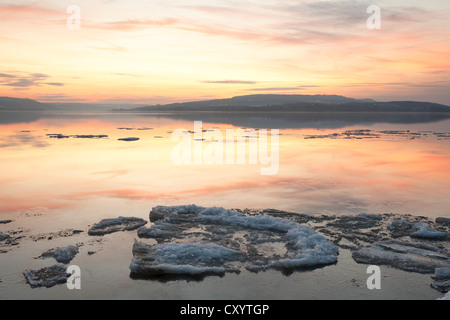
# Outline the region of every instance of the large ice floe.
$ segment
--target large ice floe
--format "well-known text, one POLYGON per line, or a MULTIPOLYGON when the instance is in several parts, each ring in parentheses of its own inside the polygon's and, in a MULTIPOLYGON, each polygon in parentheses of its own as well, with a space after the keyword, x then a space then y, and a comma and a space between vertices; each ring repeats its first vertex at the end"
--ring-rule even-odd
POLYGON ((142 227, 137 231, 140 238, 150 238, 156 240, 157 244, 148 244, 136 241, 133 248, 134 257, 130 265, 133 277, 148 277, 173 274, 191 276, 214 274, 221 275, 227 272, 238 272, 243 268, 255 272, 271 269, 277 269, 288 273, 298 269, 312 269, 336 263, 338 256, 338 248, 324 237, 307 226, 287 219, 262 214, 252 215, 216 207, 207 208, 193 205, 167 207, 163 206, 153 207, 149 219, 154 223, 150 228, 142 227))

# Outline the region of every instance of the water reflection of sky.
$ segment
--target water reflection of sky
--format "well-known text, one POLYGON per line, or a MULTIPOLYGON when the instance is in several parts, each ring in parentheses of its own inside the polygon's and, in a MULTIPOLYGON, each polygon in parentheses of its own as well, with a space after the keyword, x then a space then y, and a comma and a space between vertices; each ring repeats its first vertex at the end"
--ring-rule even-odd
MULTIPOLYGON (((171 152, 177 142, 171 141, 171 131, 179 129, 193 130, 193 121, 189 118, 158 116, 82 116, 52 115, 22 122, 14 120, 0 125, 0 143, 2 172, 0 176, 0 212, 5 213, 41 207, 64 211, 68 210, 94 215, 98 218, 146 212, 155 205, 164 204, 168 205, 193 203, 208 206, 221 206, 229 208, 273 208, 308 213, 328 213, 345 214, 365 212, 376 213, 398 212, 429 216, 448 216, 450 181, 450 139, 440 139, 431 134, 413 140, 403 136, 383 135, 376 139, 304 139, 308 135, 324 135, 358 129, 383 130, 408 130, 441 132, 449 127, 450 120, 433 122, 399 121, 393 123, 370 121, 364 123, 345 123, 341 126, 328 128, 326 122, 311 120, 314 126, 302 125, 297 128, 280 126, 280 161, 278 174, 271 176, 260 175, 261 164, 187 165, 175 166, 171 159, 171 152), (108 135, 107 139, 54 139, 46 135, 59 133, 66 135, 108 135), (138 142, 123 142, 116 139, 131 136, 140 137, 138 142), (117 128, 148 128, 148 130, 121 130, 117 128)), ((213 128, 224 130, 238 124, 222 117, 204 119, 204 129, 213 128)), ((197 120, 202 120, 202 114, 196 114, 197 120)), ((271 121, 266 118, 260 125, 271 121)), ((242 125, 246 121, 238 119, 242 125)))

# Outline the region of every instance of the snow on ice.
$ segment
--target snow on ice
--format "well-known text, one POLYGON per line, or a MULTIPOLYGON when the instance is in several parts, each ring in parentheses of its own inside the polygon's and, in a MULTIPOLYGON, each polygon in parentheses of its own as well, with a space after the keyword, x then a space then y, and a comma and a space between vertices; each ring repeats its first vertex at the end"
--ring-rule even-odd
POLYGON ((337 263, 338 248, 323 236, 306 226, 290 220, 262 214, 256 215, 249 215, 239 212, 216 207, 207 208, 194 205, 168 207, 160 206, 153 208, 150 214, 150 220, 155 223, 151 228, 141 227, 138 231, 138 235, 142 238, 152 238, 157 240, 158 244, 147 244, 136 242, 133 249, 134 257, 130 267, 133 274, 139 276, 147 276, 176 273, 189 275, 210 274, 217 274, 221 275, 227 272, 238 272, 242 267, 255 272, 273 268, 288 272, 296 269, 315 268, 337 263))
POLYGON ((114 219, 103 219, 98 223, 94 225, 89 229, 88 234, 92 236, 99 236, 111 233, 122 231, 130 231, 135 230, 147 223, 144 219, 133 217, 119 217, 114 219))

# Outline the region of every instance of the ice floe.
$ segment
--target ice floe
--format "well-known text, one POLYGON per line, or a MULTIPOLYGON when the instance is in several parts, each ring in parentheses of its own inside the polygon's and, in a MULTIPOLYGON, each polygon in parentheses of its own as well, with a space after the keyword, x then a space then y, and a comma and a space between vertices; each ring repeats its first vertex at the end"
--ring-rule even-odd
POLYGON ((447 252, 443 249, 421 243, 410 243, 392 240, 376 242, 368 247, 363 247, 353 252, 352 256, 356 262, 377 265, 387 265, 407 271, 422 273, 430 273, 434 272, 436 268, 443 267, 450 267, 450 258, 447 252))
POLYGON ((338 248, 324 237, 307 226, 287 219, 262 214, 256 215, 248 215, 244 213, 217 207, 206 208, 194 205, 168 207, 162 206, 154 207, 150 214, 150 220, 155 223, 149 228, 141 227, 138 232, 138 237, 155 239, 158 243, 152 245, 136 242, 133 250, 134 258, 130 266, 132 273, 144 276, 165 273, 199 274, 204 273, 222 274, 226 272, 237 272, 243 267, 255 272, 273 268, 285 271, 298 269, 315 268, 337 263, 338 248))
POLYGON ((450 226, 450 218, 443 217, 440 217, 436 218, 436 223, 441 224, 442 224, 450 226))
POLYGON ((122 231, 130 231, 135 230, 144 225, 147 224, 147 221, 143 219, 134 217, 117 217, 119 218, 105 219, 101 220, 99 223, 95 224, 89 229, 88 234, 92 236, 99 236, 111 233, 122 231))
POLYGON ((227 265, 235 257, 239 256, 239 252, 211 243, 167 243, 159 245, 150 245, 142 243, 136 241, 133 248, 133 253, 134 257, 130 267, 132 273, 142 276, 151 276, 177 274, 178 275, 190 275, 194 276, 211 274, 222 275, 226 272, 236 271, 237 269, 227 265))
POLYGON ((410 234, 411 237, 429 239, 444 239, 447 237, 447 233, 445 232, 436 231, 436 230, 430 228, 430 226, 426 223, 419 223, 421 224, 416 224, 415 227, 418 230, 410 234))
POLYGON ((66 230, 61 230, 56 232, 46 233, 42 233, 34 235, 31 235, 30 238, 34 241, 47 240, 51 240, 56 239, 62 237, 64 238, 69 237, 80 234, 84 232, 83 230, 65 229, 66 230))
POLYGON ((28 284, 33 288, 44 287, 49 288, 59 284, 67 283, 67 279, 70 275, 66 271, 66 266, 59 264, 53 266, 44 268, 37 270, 27 270, 23 272, 23 274, 28 284))
POLYGON ((67 246, 69 247, 61 248, 55 248, 43 253, 38 257, 42 259, 49 258, 54 258, 57 262, 65 264, 69 264, 78 253, 79 252, 78 247, 74 246, 67 246))
POLYGON ((441 240, 446 238, 449 235, 445 232, 438 231, 431 228, 428 222, 414 222, 407 220, 394 220, 387 226, 394 238, 405 236, 409 236, 415 238, 428 239, 433 240, 441 240))
POLYGON ((2 241, 6 240, 10 238, 10 235, 6 234, 4 234, 0 232, 0 241, 2 241))
POLYGON ((141 139, 137 137, 128 137, 126 138, 119 138, 118 141, 124 141, 128 142, 137 141, 141 139))
POLYGON ((440 267, 435 269, 434 280, 431 285, 433 288, 442 292, 446 292, 450 291, 450 267, 440 267))

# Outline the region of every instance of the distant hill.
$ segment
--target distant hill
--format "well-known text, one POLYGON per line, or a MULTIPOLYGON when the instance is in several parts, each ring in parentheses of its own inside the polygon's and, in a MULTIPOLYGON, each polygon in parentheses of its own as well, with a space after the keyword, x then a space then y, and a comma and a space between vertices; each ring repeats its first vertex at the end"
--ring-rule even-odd
MULTIPOLYGON (((110 104, 81 103, 42 103, 35 100, 29 99, 25 99, 5 97, 0 97, 0 110, 17 111, 50 111, 65 112, 69 113, 74 112, 78 113, 101 112, 109 112, 114 105, 110 104)), ((129 109, 138 107, 140 105, 120 104, 115 107, 118 108, 129 109)))
POLYGON ((0 97, 0 110, 44 110, 49 109, 48 105, 34 100, 28 99, 13 98, 7 97, 0 97))
POLYGON ((35 100, 4 97, 0 97, 0 110, 31 111, 38 111, 43 110, 63 112, 142 112, 142 113, 207 111, 216 112, 273 112, 372 112, 450 112, 450 107, 436 103, 407 101, 377 102, 371 99, 356 99, 335 95, 291 95, 261 94, 259 95, 251 95, 239 96, 227 99, 221 99, 159 105, 148 106, 128 105, 116 105, 113 111, 114 105, 110 104, 64 103, 41 103, 35 100))
POLYGON ((214 109, 214 111, 219 109, 225 111, 228 109, 233 110, 236 108, 242 109, 243 107, 250 108, 260 108, 299 103, 339 104, 355 102, 375 102, 374 100, 368 99, 364 99, 360 100, 336 95, 288 95, 266 94, 259 94, 255 95, 250 95, 238 96, 226 99, 220 99, 169 104, 163 105, 149 106, 133 109, 137 111, 154 110, 199 110, 214 109))
POLYGON ((161 105, 149 106, 125 110, 115 110, 113 111, 154 112, 174 112, 205 111, 244 112, 352 112, 450 112, 450 107, 438 104, 425 102, 402 101, 386 102, 377 102, 371 99, 356 99, 335 95, 248 95, 244 96, 239 96, 228 99, 221 99, 161 105))
POLYGON ((65 113, 101 113, 110 112, 112 108, 120 108, 124 110, 134 109, 140 106, 143 107, 144 105, 119 104, 115 105, 116 104, 84 103, 47 103, 49 110, 52 110, 65 113))

